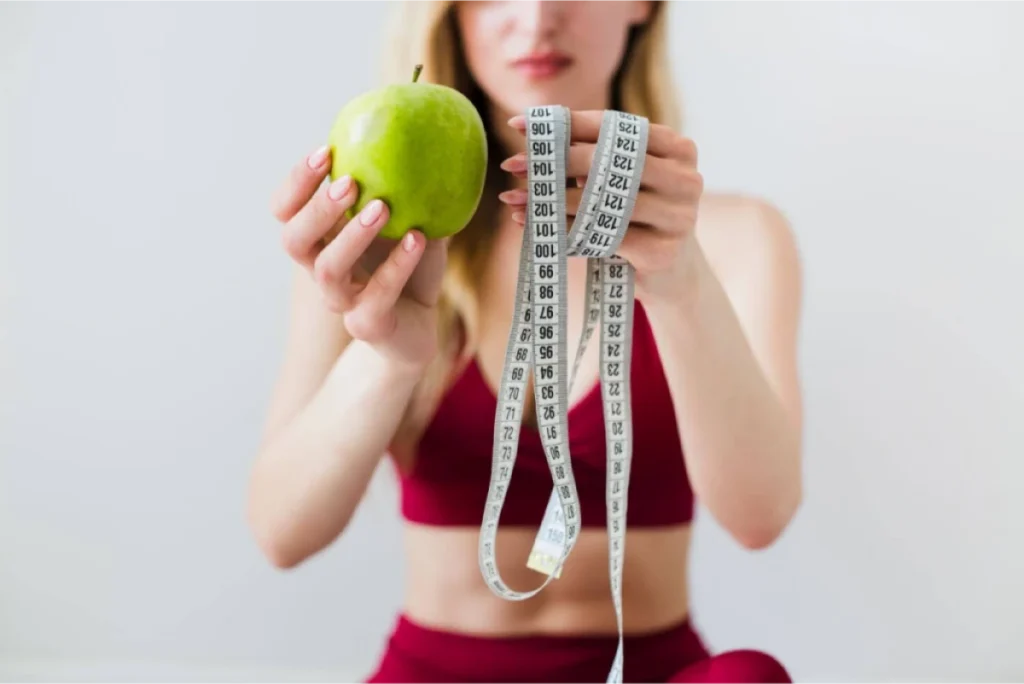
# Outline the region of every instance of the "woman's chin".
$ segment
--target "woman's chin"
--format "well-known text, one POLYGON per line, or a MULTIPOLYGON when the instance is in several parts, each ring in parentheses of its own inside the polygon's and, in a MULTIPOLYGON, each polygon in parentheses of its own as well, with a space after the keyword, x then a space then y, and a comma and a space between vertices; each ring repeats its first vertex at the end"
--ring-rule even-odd
POLYGON ((530 107, 549 105, 560 105, 573 110, 594 109, 594 106, 588 106, 586 98, 581 98, 570 89, 547 84, 535 84, 531 86, 514 90, 509 89, 494 98, 494 102, 511 115, 524 113, 530 107))

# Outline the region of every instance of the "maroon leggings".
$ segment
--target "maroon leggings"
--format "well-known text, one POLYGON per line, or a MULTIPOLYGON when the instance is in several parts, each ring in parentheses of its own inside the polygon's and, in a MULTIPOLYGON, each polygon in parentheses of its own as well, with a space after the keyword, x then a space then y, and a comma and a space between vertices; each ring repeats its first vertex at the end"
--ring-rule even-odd
MULTIPOLYGON (((401 615, 388 642, 388 646, 369 682, 605 682, 617 645, 617 636, 541 636, 498 638, 456 634, 423 627, 401 615)), ((625 682, 701 682, 772 683, 792 681, 785 668, 771 656, 754 650, 735 650, 712 656, 688 622, 651 635, 625 637, 625 682)))

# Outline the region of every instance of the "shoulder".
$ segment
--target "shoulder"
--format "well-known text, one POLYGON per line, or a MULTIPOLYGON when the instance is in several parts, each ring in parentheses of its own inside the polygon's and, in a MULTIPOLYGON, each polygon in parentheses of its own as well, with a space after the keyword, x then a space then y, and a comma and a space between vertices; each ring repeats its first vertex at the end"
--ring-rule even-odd
POLYGON ((802 272, 799 246, 791 224, 780 208, 766 199, 750 195, 705 193, 699 207, 696 234, 709 263, 728 290, 748 290, 752 288, 762 293, 766 286, 776 288, 791 297, 797 297, 801 286, 802 272))

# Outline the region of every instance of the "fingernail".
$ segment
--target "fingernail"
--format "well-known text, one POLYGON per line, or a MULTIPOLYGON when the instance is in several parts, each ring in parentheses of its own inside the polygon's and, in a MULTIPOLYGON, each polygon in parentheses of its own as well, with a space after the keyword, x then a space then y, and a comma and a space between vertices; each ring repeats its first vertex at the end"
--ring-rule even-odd
POLYGON ((527 203, 527 192, 522 189, 514 189, 512 190, 505 191, 499 194, 499 200, 507 204, 514 205, 522 205, 527 203))
POLYGON ((525 224, 525 212, 517 211, 512 213, 511 217, 514 222, 526 225, 525 224))
POLYGON ((328 146, 324 146, 309 155, 307 162, 311 169, 316 170, 323 166, 327 159, 329 152, 328 146))
POLYGON ((525 121, 525 116, 521 114, 513 117, 509 119, 507 123, 511 126, 516 128, 520 128, 524 127, 525 121))
POLYGON ((414 232, 410 230, 404 237, 402 243, 403 249, 407 252, 412 252, 416 247, 417 238, 414 232))
POLYGON ((334 181, 330 186, 328 190, 328 194, 331 199, 335 201, 341 200, 348 192, 351 186, 351 176, 345 175, 334 181))
POLYGON ((360 222, 363 226, 370 226, 378 219, 383 209, 383 204, 379 199, 375 199, 366 206, 361 213, 359 218, 360 222))
POLYGON ((501 163, 500 168, 509 172, 520 172, 526 170, 526 163, 525 156, 521 154, 518 154, 507 159, 501 163))

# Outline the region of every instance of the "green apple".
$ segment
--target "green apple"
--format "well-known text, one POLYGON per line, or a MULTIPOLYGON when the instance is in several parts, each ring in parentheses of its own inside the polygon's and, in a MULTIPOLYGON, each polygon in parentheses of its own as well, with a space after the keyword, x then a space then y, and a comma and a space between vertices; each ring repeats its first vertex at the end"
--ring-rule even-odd
POLYGON ((429 239, 443 238, 460 232, 473 217, 482 196, 487 166, 488 149, 484 124, 475 106, 459 91, 446 86, 417 81, 423 65, 417 65, 410 83, 392 84, 363 94, 350 101, 339 113, 330 131, 329 142, 332 154, 332 180, 348 173, 358 185, 359 197, 350 217, 376 197, 386 202, 391 216, 379 235, 397 240, 412 228, 419 229, 429 239))

